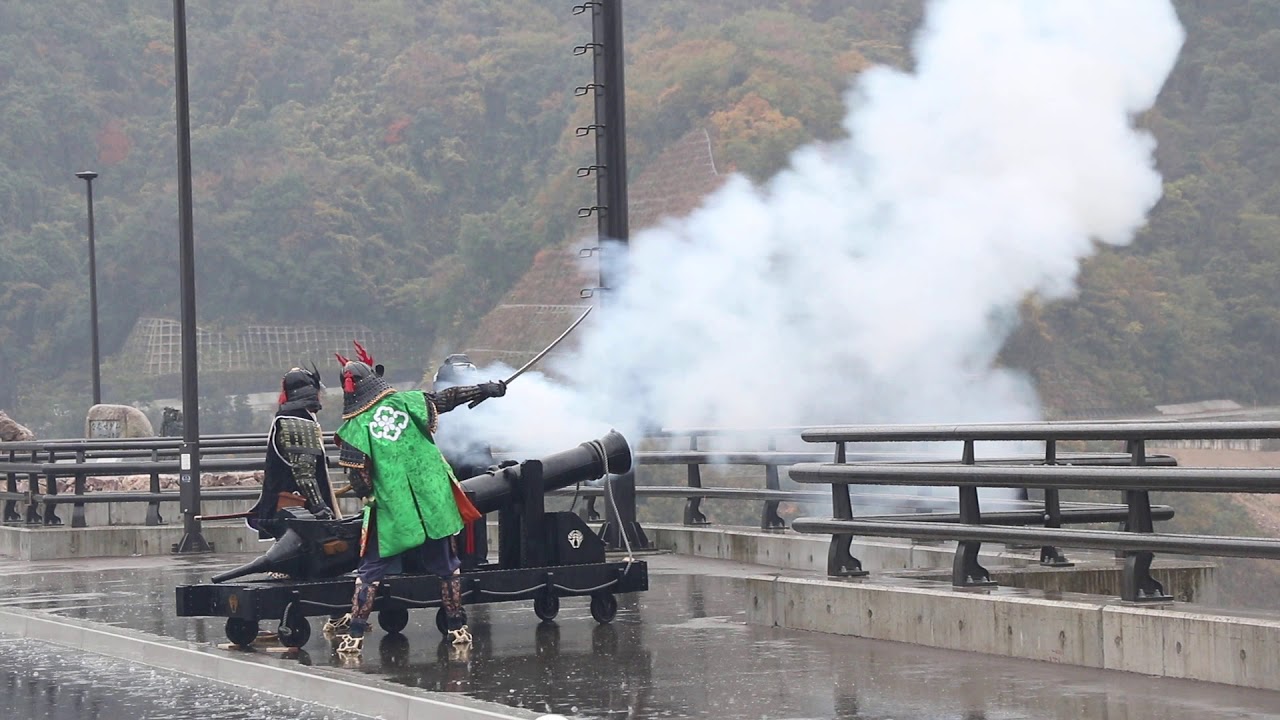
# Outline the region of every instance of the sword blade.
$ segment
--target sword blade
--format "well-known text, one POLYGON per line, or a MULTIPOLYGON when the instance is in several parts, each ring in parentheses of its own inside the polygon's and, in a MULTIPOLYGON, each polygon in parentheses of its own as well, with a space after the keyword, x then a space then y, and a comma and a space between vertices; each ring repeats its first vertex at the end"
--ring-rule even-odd
POLYGON ((578 318, 559 336, 549 345, 529 361, 507 378, 505 382, 509 384, 534 365, 544 357, 571 333, 590 313, 593 307, 588 307, 586 311, 578 318))
MULTIPOLYGON (((544 357, 553 349, 579 325, 590 313, 593 308, 589 306, 586 311, 578 318, 559 336, 554 341, 516 371, 504 381, 508 385, 544 357)), ((483 397, 468 403, 468 408, 474 408, 486 400, 488 397, 483 397)))

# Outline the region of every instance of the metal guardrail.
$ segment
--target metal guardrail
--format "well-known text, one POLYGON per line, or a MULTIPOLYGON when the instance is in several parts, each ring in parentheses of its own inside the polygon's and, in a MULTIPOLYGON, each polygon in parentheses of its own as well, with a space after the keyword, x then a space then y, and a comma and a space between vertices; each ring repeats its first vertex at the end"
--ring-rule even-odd
MULTIPOLYGON (((694 526, 709 523, 700 506, 705 498, 763 502, 761 528, 785 528, 777 512, 779 503, 831 504, 834 518, 798 518, 792 525, 799 532, 832 535, 828 559, 829 575, 866 574, 848 549, 855 535, 958 541, 952 583, 958 586, 991 585, 989 573, 976 562, 981 542, 1039 543, 1045 565, 1070 565, 1055 545, 1118 551, 1125 559, 1121 596, 1128 600, 1165 600, 1169 597, 1149 573, 1154 552, 1280 559, 1280 539, 1156 534, 1152 522, 1173 517, 1172 507, 1150 505, 1149 492, 1280 493, 1280 470, 1179 468, 1172 456, 1147 454, 1146 442, 1157 440, 1280 439, 1280 422, 1128 422, 1082 423, 1073 422, 911 426, 844 426, 805 428, 664 430, 644 440, 687 445, 687 449, 636 451, 637 465, 686 467, 686 486, 634 486, 614 499, 634 516, 635 496, 685 498, 684 523, 694 526), (958 487, 959 512, 854 514, 854 507, 909 499, 901 494, 867 492, 869 486, 958 487), (766 486, 762 489, 703 486, 701 468, 715 464, 763 466, 766 486), (850 443, 960 442, 960 458, 931 453, 849 453, 850 443), (975 444, 990 441, 1036 441, 1044 443, 1044 453, 977 459, 975 444), (1043 507, 1026 500, 985 499, 987 514, 979 506, 978 488, 1043 489, 1043 507), (1122 491, 1123 504, 1061 502, 1059 491, 1074 488, 1122 491), (1123 453, 1057 453, 1060 441, 1124 441, 1123 453), (756 451, 699 449, 700 438, 762 439, 767 449, 756 451), (798 436, 806 442, 832 444, 831 452, 777 450, 778 439, 798 436), (781 489, 778 470, 785 466, 798 484, 830 484, 831 492, 781 489), (1061 528, 1066 524, 1092 524, 1123 520, 1124 531, 1061 528), (1043 523, 1043 528, 1013 527, 1043 523)), ((178 473, 179 438, 149 438, 133 440, 63 440, 0 444, 0 471, 6 478, 4 521, 23 521, 15 506, 27 502, 26 523, 61 524, 53 508, 73 504, 72 526, 84 527, 84 506, 95 502, 148 502, 147 524, 161 524, 160 502, 179 500, 178 491, 161 492, 160 475, 178 473), (86 493, 88 477, 123 474, 150 475, 150 490, 86 493), (59 496, 57 480, 73 478, 73 494, 59 496), (17 492, 20 478, 28 483, 27 492, 17 492), (39 493, 39 479, 46 479, 46 493, 39 493)), ((212 436, 201 439, 202 469, 214 472, 261 471, 266 448, 265 434, 212 436)), ((208 491, 206 499, 252 499, 258 495, 257 487, 208 491)), ((909 501, 927 510, 949 510, 957 501, 948 498, 911 496, 909 501)), ((572 489, 590 500, 604 493, 600 487, 572 489)))
POLYGON ((1122 552, 1125 560, 1121 596, 1128 601, 1170 600, 1149 570, 1155 551, 1214 556, 1280 558, 1280 539, 1184 535, 1155 533, 1152 521, 1160 519, 1149 501, 1151 491, 1215 493, 1280 493, 1280 469, 1241 469, 1150 467, 1145 442, 1152 440, 1280 439, 1280 422, 1216 422, 1210 423, 1118 422, 1110 423, 1038 423, 910 426, 858 426, 811 428, 801 433, 806 442, 836 443, 835 463, 797 463, 789 472, 796 483, 831 484, 833 518, 798 518, 792 525, 797 532, 833 535, 828 557, 828 574, 836 576, 865 575, 860 562, 849 553, 854 535, 957 540, 952 582, 959 587, 992 585, 989 573, 976 561, 981 542, 1032 542, 1044 544, 1041 561, 1052 565, 1057 544, 1122 552), (960 503, 959 523, 947 525, 912 520, 855 518, 851 512, 849 485, 957 486, 960 503), (1058 495, 1061 489, 1121 490, 1127 510, 1124 532, 1061 528, 1065 516, 1058 495), (903 466, 848 461, 847 446, 851 443, 932 442, 957 441, 963 444, 962 464, 950 466, 930 465, 903 466), (992 527, 980 511, 978 488, 1043 488, 1046 496, 1045 529, 992 527), (1134 467, 1060 467, 1055 444, 1063 440, 1125 442, 1134 467), (976 441, 1040 440, 1045 445, 1045 462, 1039 467, 992 466, 975 460, 976 441))
MULTIPOLYGON (((0 495, 3 502, 3 522, 51 526, 62 525, 62 520, 55 511, 56 505, 73 503, 71 527, 86 527, 85 503, 145 502, 149 504, 145 522, 149 525, 163 525, 159 503, 179 500, 178 491, 164 492, 161 487, 161 475, 177 475, 181 438, 158 438, 104 439, 66 439, 0 443, 0 471, 5 477, 5 489, 0 495), (149 475, 149 487, 145 495, 135 491, 87 492, 87 480, 90 476, 149 475), (73 490, 70 496, 59 496, 58 479, 72 478, 73 490), (26 503, 25 516, 17 512, 18 503, 26 503), (20 479, 26 480, 27 491, 19 492, 20 479), (45 492, 40 491, 40 479, 45 479, 45 492)), ((241 472, 263 470, 266 446, 266 434, 209 435, 201 439, 201 467, 206 472, 241 472)), ((325 440, 333 454, 328 457, 329 467, 336 467, 336 448, 332 444, 333 433, 326 433, 325 440)), ((238 490, 251 500, 258 496, 258 490, 238 490)))
MULTIPOLYGON (((63 523, 54 510, 57 505, 72 503, 72 527, 85 527, 85 503, 149 502, 146 523, 152 525, 162 524, 160 502, 178 500, 177 491, 165 492, 161 487, 161 476, 177 474, 181 438, 141 438, 137 439, 80 439, 0 443, 0 473, 7 475, 7 490, 0 493, 6 522, 52 525, 63 523), (88 477, 147 474, 150 478, 148 492, 128 491, 87 492, 88 477), (58 479, 73 478, 71 495, 58 496, 58 479), (26 503, 25 518, 16 511, 18 503, 26 503), (26 479, 27 491, 19 492, 19 478, 26 479), (46 492, 40 493, 40 478, 45 479, 46 492)), ((689 450, 637 450, 637 464, 649 466, 686 466, 687 486, 639 486, 634 496, 685 498, 683 521, 686 525, 710 525, 700 506, 704 499, 746 500, 761 502, 761 529, 785 529, 786 523, 777 511, 780 503, 826 504, 826 493, 780 489, 779 469, 831 457, 831 452, 775 450, 779 440, 796 443, 802 428, 773 428, 750 430, 710 428, 686 430, 665 430, 643 439, 642 443, 686 444, 689 450), (701 471, 705 465, 761 466, 764 471, 764 489, 703 486, 701 471), (762 442, 772 449, 761 451, 715 450, 697 449, 701 438, 732 438, 741 442, 762 442)), ((210 435, 201 439, 201 468, 207 472, 262 471, 266 445, 265 434, 210 435)), ((954 499, 870 493, 858 496, 859 505, 899 511, 946 511, 955 507, 954 499)), ((947 462, 946 458, 937 454, 868 452, 849 457, 855 461, 908 463, 947 462)), ((1062 461, 1113 464, 1130 462, 1127 454, 1081 454, 1062 457, 1062 461)), ((593 503, 602 493, 586 488, 581 494, 587 501, 583 514, 588 520, 600 520, 593 503)), ((1043 462, 1037 455, 1005 457, 991 462, 1019 465, 1043 462)), ((329 467, 336 468, 336 448, 332 444, 333 433, 326 433, 329 467)), ((1004 507, 1009 511, 1027 511, 1034 506, 1026 501, 1004 507)), ((1172 458, 1161 456, 1150 458, 1151 463, 1172 463, 1172 458)))

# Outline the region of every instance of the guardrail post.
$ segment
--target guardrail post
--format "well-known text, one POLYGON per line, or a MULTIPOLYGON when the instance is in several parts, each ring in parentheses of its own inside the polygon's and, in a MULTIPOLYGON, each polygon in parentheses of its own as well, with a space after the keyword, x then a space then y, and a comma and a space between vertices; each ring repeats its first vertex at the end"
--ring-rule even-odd
MULTIPOLYGON (((1124 553, 1124 566, 1122 574, 1122 600, 1133 602, 1166 602, 1174 599, 1164 591, 1163 585, 1150 575, 1150 568, 1155 554, 1148 551, 1133 551, 1124 553)), ((1129 490, 1125 493, 1128 509, 1127 530, 1136 533, 1153 533, 1154 529, 1148 491, 1129 490)), ((1133 466, 1146 466, 1145 441, 1141 439, 1128 441, 1133 466)))
MULTIPOLYGON (((43 516, 40 523, 45 526, 59 526, 63 524, 61 518, 57 515, 56 510, 55 503, 47 501, 47 497, 58 495, 57 480, 57 475, 56 471, 51 471, 45 474, 45 493, 46 499, 43 516)), ((49 461, 51 464, 55 462, 54 454, 50 453, 49 461)))
MULTIPOLYGON (((686 500, 686 504, 683 515, 683 525, 710 525, 708 518, 700 510, 701 497, 691 497, 686 500)), ((687 467, 687 485, 691 488, 701 488, 700 465, 691 462, 687 467)), ((698 438, 697 434, 690 434, 690 450, 697 451, 698 447, 698 438)))
MULTIPOLYGON (((85 504, 82 502, 77 502, 73 504, 72 522, 72 528, 79 528, 87 526, 85 515, 85 504)), ((74 494, 78 497, 83 497, 86 491, 86 476, 82 468, 76 472, 74 479, 74 494)), ((83 449, 79 449, 76 453, 76 464, 82 466, 85 461, 85 453, 83 449)))
POLYGON ((597 498, 596 496, 586 496, 584 500, 583 508, 578 513, 580 518, 587 522, 599 522, 601 517, 595 506, 597 498))
MULTIPOLYGON (((44 514, 42 524, 46 526, 59 526, 64 523, 56 513, 55 503, 46 501, 44 514)), ((57 475, 56 471, 51 471, 46 474, 46 497, 52 497, 58 495, 57 480, 57 475)))
MULTIPOLYGON (((1056 488, 1045 488, 1044 493, 1044 528, 1061 528, 1061 516, 1060 491, 1056 488)), ((1040 565, 1050 567, 1069 567, 1074 566, 1058 548, 1049 545, 1041 546, 1040 565)), ((1051 466, 1056 465, 1056 440, 1045 440, 1045 466, 1051 466)))
MULTIPOLYGON (((860 577, 868 575, 858 558, 851 555, 852 534, 833 534, 828 553, 827 570, 828 575, 834 577, 860 577)), ((853 516, 848 483, 832 483, 832 500, 833 518, 843 520, 850 520, 853 516)), ((836 442, 834 462, 838 464, 846 463, 846 442, 836 442)))
MULTIPOLYGON (((1122 575, 1122 599, 1131 602, 1161 602, 1170 601, 1174 599, 1164 591, 1163 585, 1149 574, 1154 555, 1148 551, 1134 551, 1125 553, 1125 562, 1122 575)), ((1131 491, 1127 493, 1129 508, 1128 524, 1130 532, 1141 533, 1154 533, 1148 491, 1131 491)))
MULTIPOLYGON (((27 478, 28 482, 27 505, 25 521, 28 525, 41 524, 41 518, 38 506, 40 494, 39 489, 39 477, 38 473, 28 473, 27 478)), ((32 451, 30 460, 33 464, 38 462, 38 455, 37 451, 32 451)))
MULTIPOLYGON (((786 530, 786 522, 778 515, 779 500, 766 500, 763 505, 761 519, 761 529, 768 530, 786 530)), ((780 490, 780 480, 777 466, 772 464, 765 464, 765 472, 766 490, 780 490)), ((767 451, 776 451, 776 439, 771 435, 768 440, 767 451)))
MULTIPOLYGON (((1126 440, 1126 452, 1130 454, 1130 466, 1146 466, 1145 441, 1141 440, 1126 440)), ((1133 502, 1130 496, 1130 491, 1122 491, 1122 502, 1128 506, 1133 502)), ((1117 551, 1115 554, 1116 560, 1126 561, 1129 555, 1123 551, 1117 551)), ((1132 531, 1130 520, 1120 523, 1120 531, 1132 531)))
MULTIPOLYGON (((977 541, 959 541, 953 563, 953 587, 989 587, 997 584, 990 579, 990 573, 977 562, 981 544, 977 541)), ((977 487, 967 486, 958 487, 960 522, 964 524, 981 525, 981 520, 977 487)), ((975 465, 974 440, 965 440, 962 461, 966 465, 975 465)))
MULTIPOLYGON (((158 526, 164 524, 160 511, 160 502, 157 500, 152 500, 148 505, 145 523, 148 526, 158 526)), ((159 494, 161 490, 159 473, 153 470, 150 475, 149 491, 154 494, 159 494)), ((152 462, 159 462, 159 449, 153 449, 151 453, 151 458, 152 462)))
MULTIPOLYGON (((9 499, 5 501, 3 511, 3 522, 7 523, 14 522, 19 522, 23 519, 16 509, 17 501, 13 499, 9 499)), ((16 494, 18 491, 17 473, 6 472, 6 488, 7 492, 16 494)), ((8 457, 10 463, 16 462, 15 451, 9 450, 8 457)))

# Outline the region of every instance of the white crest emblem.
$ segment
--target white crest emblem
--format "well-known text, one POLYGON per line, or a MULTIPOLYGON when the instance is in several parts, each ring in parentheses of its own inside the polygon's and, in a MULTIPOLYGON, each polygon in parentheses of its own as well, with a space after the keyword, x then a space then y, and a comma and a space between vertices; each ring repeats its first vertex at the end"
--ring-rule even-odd
POLYGON ((567 540, 572 548, 577 549, 582 545, 584 538, 583 532, 573 528, 567 535, 567 540))
POLYGON ((370 435, 375 438, 395 442, 400 438, 403 431, 408 425, 410 420, 409 415, 402 411, 389 407, 384 406, 377 409, 370 424, 370 435))

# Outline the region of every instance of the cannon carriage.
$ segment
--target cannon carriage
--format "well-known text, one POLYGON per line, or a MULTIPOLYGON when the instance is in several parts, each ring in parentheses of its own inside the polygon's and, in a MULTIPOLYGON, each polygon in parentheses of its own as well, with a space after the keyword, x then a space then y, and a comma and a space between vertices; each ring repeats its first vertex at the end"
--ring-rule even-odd
MULTIPOLYGON (((545 492, 631 470, 632 458, 626 439, 614 431, 599 439, 541 459, 508 464, 460 482, 462 489, 481 513, 498 513, 499 537, 497 563, 473 563, 462 575, 463 605, 532 600, 535 615, 545 622, 557 616, 561 598, 589 596, 592 617, 599 623, 612 622, 617 608, 616 594, 648 590, 647 564, 632 557, 610 560, 600 537, 575 513, 545 511, 545 492)), ((179 586, 176 591, 178 617, 226 617, 226 635, 233 644, 246 647, 254 641, 263 622, 278 622, 278 637, 283 646, 304 646, 312 633, 308 617, 341 615, 349 610, 359 549, 360 519, 321 520, 296 507, 287 521, 288 531, 265 554, 243 566, 216 576, 208 583, 179 586), (261 573, 287 574, 287 579, 239 579, 261 573)), ((437 608, 436 625, 443 634, 445 626, 438 577, 418 571, 412 551, 405 553, 403 572, 388 577, 381 585, 374 603, 379 625, 389 633, 401 632, 408 624, 409 610, 437 608)))

